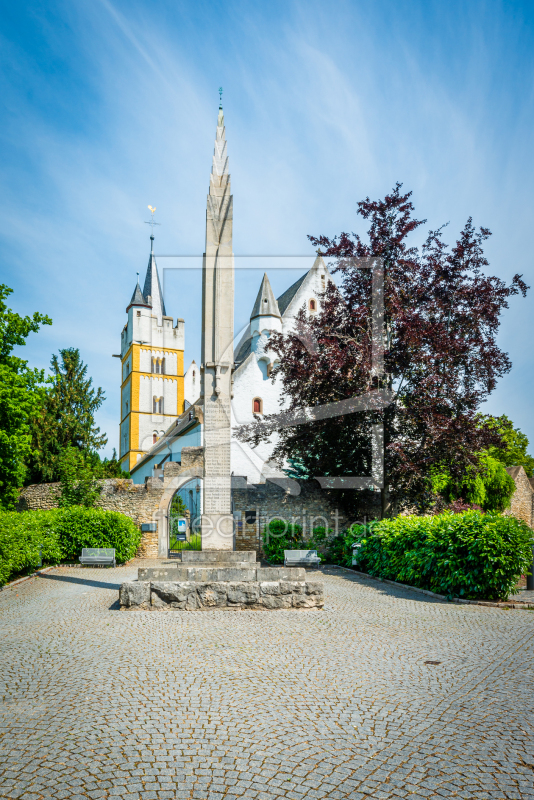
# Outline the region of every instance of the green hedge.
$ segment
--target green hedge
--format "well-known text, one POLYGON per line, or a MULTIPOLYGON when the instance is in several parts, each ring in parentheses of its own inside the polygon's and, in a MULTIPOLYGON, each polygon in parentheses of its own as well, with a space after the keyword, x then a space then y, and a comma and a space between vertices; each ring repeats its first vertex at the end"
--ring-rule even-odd
POLYGON ((473 511, 457 514, 446 512, 430 517, 399 517, 362 526, 354 526, 345 536, 344 561, 349 564, 348 540, 361 542, 357 564, 371 575, 430 590, 448 596, 495 601, 506 599, 514 589, 520 576, 530 571, 532 564, 532 548, 533 532, 526 524, 511 516, 473 511))
POLYGON ((77 561, 83 547, 109 547, 115 549, 117 562, 122 563, 134 557, 141 538, 141 533, 130 518, 117 512, 83 507, 70 507, 43 511, 9 512, 0 513, 0 585, 4 584, 14 575, 37 568, 40 559, 39 550, 42 545, 43 564, 57 563, 63 560, 77 561))
POLYGON ((304 539, 301 525, 287 523, 283 520, 273 519, 263 531, 263 552, 267 560, 272 564, 284 564, 284 550, 299 549, 317 549, 319 556, 324 548, 329 531, 322 527, 315 527, 309 537, 304 539))

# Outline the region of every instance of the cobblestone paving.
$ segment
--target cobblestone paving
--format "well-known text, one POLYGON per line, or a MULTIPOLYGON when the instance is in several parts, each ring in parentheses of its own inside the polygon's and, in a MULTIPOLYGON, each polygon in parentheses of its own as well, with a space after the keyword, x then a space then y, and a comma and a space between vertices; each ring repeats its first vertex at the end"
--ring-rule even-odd
POLYGON ((326 608, 321 611, 118 611, 117 585, 136 575, 131 566, 112 570, 63 568, 0 593, 0 798, 45 798, 199 799, 350 798, 534 798, 534 726, 533 698, 534 612, 454 605, 333 570, 325 575, 326 608))

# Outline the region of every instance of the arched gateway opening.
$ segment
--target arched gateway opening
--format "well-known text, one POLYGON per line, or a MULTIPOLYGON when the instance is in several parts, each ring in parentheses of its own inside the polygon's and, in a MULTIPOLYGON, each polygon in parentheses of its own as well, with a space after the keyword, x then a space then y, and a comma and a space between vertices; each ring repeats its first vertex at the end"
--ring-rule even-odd
POLYGON ((168 512, 168 558, 177 557, 182 550, 201 550, 201 479, 195 476, 175 491, 170 502, 168 512), (180 529, 179 519, 187 518, 185 535, 180 529))

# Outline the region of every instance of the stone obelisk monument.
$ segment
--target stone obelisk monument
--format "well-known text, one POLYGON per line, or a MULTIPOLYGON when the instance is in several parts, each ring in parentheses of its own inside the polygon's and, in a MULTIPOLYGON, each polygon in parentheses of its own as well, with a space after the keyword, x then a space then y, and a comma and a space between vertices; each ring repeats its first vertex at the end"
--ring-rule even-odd
POLYGON ((233 363, 234 269, 232 245, 233 199, 231 192, 222 102, 219 109, 209 192, 207 199, 205 252, 203 257, 202 292, 201 392, 204 408, 204 481, 202 527, 202 549, 233 549, 233 522, 231 502, 231 476, 230 461, 231 439, 231 400, 233 363))

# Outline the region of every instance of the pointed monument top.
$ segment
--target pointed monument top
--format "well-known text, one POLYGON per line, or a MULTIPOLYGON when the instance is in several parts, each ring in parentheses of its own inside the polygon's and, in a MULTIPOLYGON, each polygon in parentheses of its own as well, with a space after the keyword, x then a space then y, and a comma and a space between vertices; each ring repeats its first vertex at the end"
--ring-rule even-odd
POLYGON ((265 273, 252 311, 250 319, 260 316, 273 316, 281 318, 279 307, 272 290, 267 274, 265 273))

